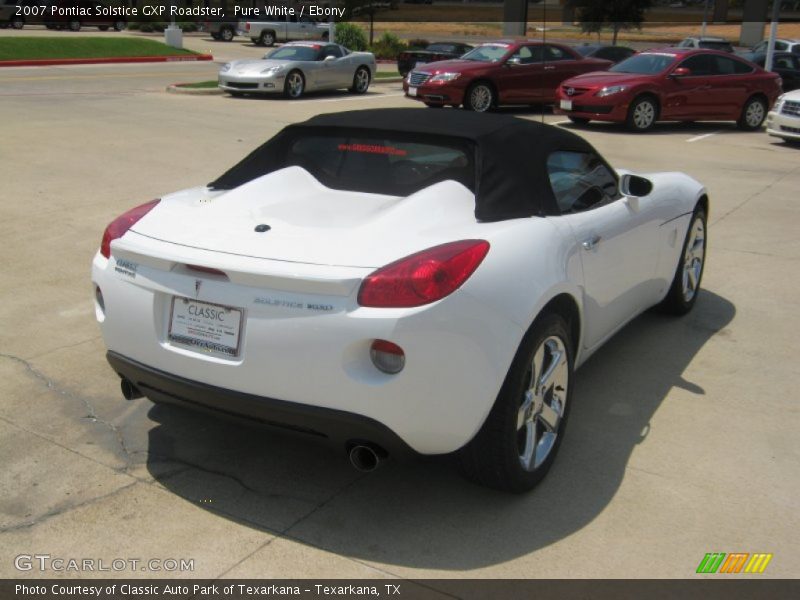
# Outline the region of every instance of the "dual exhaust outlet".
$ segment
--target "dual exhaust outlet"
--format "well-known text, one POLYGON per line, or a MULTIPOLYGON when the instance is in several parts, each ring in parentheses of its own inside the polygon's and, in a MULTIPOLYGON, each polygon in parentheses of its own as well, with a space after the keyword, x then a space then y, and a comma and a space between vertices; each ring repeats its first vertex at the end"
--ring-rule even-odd
MULTIPOLYGON (((349 461, 356 470, 363 472, 370 472, 375 470, 389 454, 381 447, 370 443, 360 442, 351 442, 347 444, 349 461)), ((121 393, 126 400, 132 400, 140 398, 145 395, 129 380, 123 377, 121 380, 121 393)))

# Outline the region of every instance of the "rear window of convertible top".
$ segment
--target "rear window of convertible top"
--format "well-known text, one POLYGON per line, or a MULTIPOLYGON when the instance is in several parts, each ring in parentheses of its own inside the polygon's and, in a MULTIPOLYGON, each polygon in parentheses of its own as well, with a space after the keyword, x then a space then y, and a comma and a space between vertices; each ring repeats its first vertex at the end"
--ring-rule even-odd
POLYGON ((428 138, 422 141, 403 136, 384 135, 376 133, 367 135, 316 134, 308 135, 299 135, 290 140, 286 147, 285 166, 302 166, 324 185, 334 189, 402 196, 410 195, 435 183, 447 180, 455 180, 471 190, 475 190, 475 169, 474 150, 470 142, 454 139, 428 138))

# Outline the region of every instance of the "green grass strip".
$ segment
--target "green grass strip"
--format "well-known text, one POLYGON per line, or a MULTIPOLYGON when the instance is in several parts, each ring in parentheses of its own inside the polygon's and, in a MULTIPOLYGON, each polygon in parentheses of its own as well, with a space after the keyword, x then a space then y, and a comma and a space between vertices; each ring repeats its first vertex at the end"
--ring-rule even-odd
POLYGON ((197 53, 183 49, 176 49, 154 40, 123 37, 117 38, 69 38, 66 32, 62 37, 18 37, 0 38, 0 60, 74 59, 126 57, 179 56, 192 55, 197 53))

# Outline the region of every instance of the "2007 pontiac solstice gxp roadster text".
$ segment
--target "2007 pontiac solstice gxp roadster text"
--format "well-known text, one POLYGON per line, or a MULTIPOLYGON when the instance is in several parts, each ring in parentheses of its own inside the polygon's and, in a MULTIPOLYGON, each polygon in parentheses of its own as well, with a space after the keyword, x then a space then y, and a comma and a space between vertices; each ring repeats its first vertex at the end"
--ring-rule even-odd
POLYGON ((113 369, 122 377, 123 394, 252 420, 331 441, 347 451, 354 465, 368 471, 387 455, 457 453, 464 474, 480 483, 509 491, 528 491, 547 474, 561 442, 570 408, 574 370, 633 317, 656 304, 677 315, 689 312, 697 298, 704 263, 708 198, 700 183, 681 173, 633 174, 612 169, 587 141, 565 130, 504 115, 410 109, 383 109, 323 115, 289 126, 212 183, 168 195, 128 211, 108 225, 92 267, 97 315, 113 369))

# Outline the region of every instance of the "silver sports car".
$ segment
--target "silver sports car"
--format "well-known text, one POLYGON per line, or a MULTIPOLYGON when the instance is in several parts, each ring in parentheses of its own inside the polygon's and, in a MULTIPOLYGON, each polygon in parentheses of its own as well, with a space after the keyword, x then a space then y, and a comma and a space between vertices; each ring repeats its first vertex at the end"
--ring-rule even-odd
POLYGON ((284 45, 259 60, 241 60, 225 64, 219 72, 219 87, 235 96, 250 93, 283 93, 287 98, 294 99, 301 97, 306 91, 327 90, 349 88, 352 92, 361 94, 367 91, 376 66, 374 54, 367 52, 353 52, 338 44, 306 42, 292 42, 284 45))

